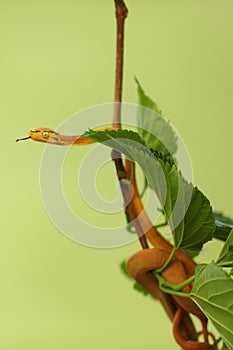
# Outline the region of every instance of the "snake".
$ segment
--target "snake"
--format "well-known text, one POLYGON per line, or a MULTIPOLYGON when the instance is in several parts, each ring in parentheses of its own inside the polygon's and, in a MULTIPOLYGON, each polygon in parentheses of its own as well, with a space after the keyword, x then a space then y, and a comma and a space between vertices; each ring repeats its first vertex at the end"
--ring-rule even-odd
MULTIPOLYGON (((64 146, 69 145, 85 145, 95 143, 96 141, 86 137, 84 137, 81 135, 64 135, 59 133, 52 129, 39 127, 40 128, 34 129, 29 131, 29 133, 27 137, 17 139, 16 142, 18 142, 24 140, 31 139, 34 141, 64 146)), ((112 130, 116 130, 119 128, 115 128, 111 127, 112 128, 101 128, 95 130, 97 131, 112 130)))
MULTIPOLYGON (((173 317, 173 333, 176 340, 183 350, 217 350, 216 346, 210 344, 208 340, 209 336, 214 340, 215 340, 214 336, 207 331, 207 318, 195 303, 189 298, 177 296, 172 296, 176 305, 173 317), (190 318, 189 314, 197 316, 201 322, 203 327, 204 342, 199 342, 197 339, 198 334, 197 334, 190 318), (187 339, 187 330, 189 334, 189 339, 187 339)), ((169 253, 165 249, 157 248, 150 248, 141 250, 128 259, 126 266, 128 272, 134 280, 144 288, 149 291, 151 295, 160 300, 160 301, 164 307, 164 297, 158 288, 158 282, 154 277, 151 272, 162 267, 169 257, 169 253)), ((173 284, 179 284, 185 281, 188 277, 182 262, 178 258, 174 257, 166 269, 161 274, 166 281, 173 284)), ((183 292, 190 293, 191 289, 191 285, 184 287, 183 292)))
MULTIPOLYGON (((214 341, 214 336, 207 331, 207 318, 194 302, 189 298, 168 295, 160 290, 158 281, 151 272, 164 266, 172 250, 172 245, 159 234, 153 225, 146 231, 146 236, 154 247, 141 250, 128 259, 126 266, 128 272, 130 276, 153 296, 161 302, 168 316, 173 322, 173 333, 176 340, 183 350, 217 350, 217 346, 209 344, 208 339, 209 335, 214 341), (197 340, 198 335, 189 314, 197 316, 201 322, 203 327, 204 343, 197 340)), ((46 143, 63 146, 70 145, 87 145, 97 142, 81 134, 75 135, 63 135, 50 128, 39 128, 30 130, 27 137, 17 139, 16 142, 29 139, 38 142, 46 143)), ((178 250, 170 263, 161 273, 162 277, 171 284, 180 284, 195 273, 195 262, 183 252, 178 250)), ((138 215, 144 210, 137 189, 135 178, 133 178, 132 183, 134 190, 133 199, 138 215)), ((119 128, 110 127, 96 129, 97 131, 112 130, 116 130, 119 128)), ((126 160, 126 170, 130 174, 131 162, 126 160)), ((184 287, 183 292, 190 293, 192 285, 184 287)), ((143 218, 147 220, 146 215, 143 218)))

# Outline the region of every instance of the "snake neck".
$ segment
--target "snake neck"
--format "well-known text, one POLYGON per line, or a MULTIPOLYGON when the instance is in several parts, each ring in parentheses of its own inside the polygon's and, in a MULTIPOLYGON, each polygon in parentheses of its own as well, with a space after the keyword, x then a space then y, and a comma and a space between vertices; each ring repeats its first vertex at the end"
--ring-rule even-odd
POLYGON ((60 136, 59 144, 64 145, 85 145, 94 143, 95 141, 89 138, 85 138, 81 136, 83 135, 75 135, 71 136, 61 135, 60 136))

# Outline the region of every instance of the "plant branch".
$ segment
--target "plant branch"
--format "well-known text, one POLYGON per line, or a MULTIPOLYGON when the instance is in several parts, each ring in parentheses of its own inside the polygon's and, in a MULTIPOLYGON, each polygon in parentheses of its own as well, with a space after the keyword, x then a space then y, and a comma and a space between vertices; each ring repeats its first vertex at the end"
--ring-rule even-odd
POLYGON ((124 26, 125 20, 127 16, 128 11, 123 0, 114 0, 115 2, 116 13, 117 27, 117 38, 116 61, 116 65, 115 88, 115 96, 114 100, 115 104, 114 108, 113 127, 121 128, 121 109, 122 93, 123 71, 124 48, 124 26))
MULTIPOLYGON (((121 106, 122 96, 123 74, 124 43, 124 26, 125 20, 127 16, 128 11, 126 6, 123 0, 114 0, 115 2, 116 13, 117 29, 117 37, 116 60, 116 66, 115 87, 114 110, 113 121, 112 126, 116 128, 121 128, 121 106)), ((143 232, 143 228, 138 218, 138 213, 132 200, 132 186, 128 182, 123 181, 128 179, 128 174, 123 164, 122 158, 120 153, 114 150, 112 152, 112 158, 115 164, 116 169, 118 178, 123 196, 125 205, 125 210, 127 213, 130 220, 133 224, 135 228, 138 235, 139 240, 141 244, 142 248, 148 248, 147 242, 143 232)))

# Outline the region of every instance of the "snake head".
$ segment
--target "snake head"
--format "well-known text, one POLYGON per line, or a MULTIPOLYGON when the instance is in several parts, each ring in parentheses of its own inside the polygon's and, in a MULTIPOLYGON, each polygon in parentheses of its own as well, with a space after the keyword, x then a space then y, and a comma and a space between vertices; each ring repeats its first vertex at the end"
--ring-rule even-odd
POLYGON ((48 143, 55 144, 60 144, 61 139, 60 141, 61 136, 58 133, 51 129, 47 128, 39 128, 31 130, 30 131, 27 137, 17 139, 16 142, 24 140, 31 139, 35 141, 48 143))
POLYGON ((48 128, 36 128, 38 129, 30 130, 29 134, 29 138, 30 138, 35 141, 48 143, 55 144, 59 143, 60 139, 60 135, 53 130, 48 128))

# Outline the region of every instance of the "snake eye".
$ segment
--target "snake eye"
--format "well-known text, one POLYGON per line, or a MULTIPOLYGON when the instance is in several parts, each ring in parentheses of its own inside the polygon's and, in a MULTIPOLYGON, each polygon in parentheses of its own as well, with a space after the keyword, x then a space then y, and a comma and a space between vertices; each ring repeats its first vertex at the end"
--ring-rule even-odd
POLYGON ((42 135, 43 137, 43 138, 47 139, 49 136, 49 132, 48 131, 44 131, 42 135))

